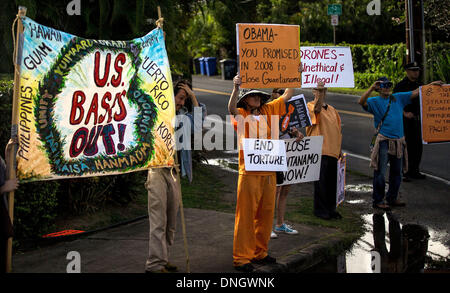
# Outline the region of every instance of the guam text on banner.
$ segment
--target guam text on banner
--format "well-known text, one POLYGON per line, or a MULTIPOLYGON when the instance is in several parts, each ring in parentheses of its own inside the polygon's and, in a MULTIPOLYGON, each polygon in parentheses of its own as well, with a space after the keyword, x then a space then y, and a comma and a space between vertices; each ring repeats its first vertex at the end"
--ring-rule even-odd
POLYGON ((307 88, 316 87, 318 82, 321 81, 325 82, 325 87, 343 87, 354 88, 354 76, 351 52, 350 47, 301 47, 301 60, 303 65, 302 82, 302 87, 307 88))
POLYGON ((241 88, 296 88, 301 86, 301 80, 298 68, 300 61, 299 46, 300 48, 299 37, 300 29, 298 25, 258 24, 236 23, 237 43, 237 53, 239 61, 239 68, 242 81, 241 88))
POLYGON ((22 180, 38 180, 118 174, 146 169, 150 167, 172 166, 174 162, 173 156, 175 149, 174 131, 172 122, 175 114, 172 80, 162 30, 157 28, 143 37, 128 41, 114 41, 83 39, 39 24, 26 17, 22 19, 24 26, 21 71, 18 132, 19 136, 18 165, 18 177, 22 180))

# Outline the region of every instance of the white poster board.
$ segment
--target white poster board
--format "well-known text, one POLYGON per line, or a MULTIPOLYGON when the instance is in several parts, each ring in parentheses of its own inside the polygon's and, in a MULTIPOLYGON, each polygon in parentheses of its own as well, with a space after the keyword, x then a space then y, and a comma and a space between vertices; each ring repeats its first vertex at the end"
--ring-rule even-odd
POLYGON ((243 146, 245 169, 247 171, 287 171, 285 142, 283 140, 261 139, 253 139, 247 138, 242 140, 243 146))
POLYGON ((325 87, 335 87, 354 88, 354 78, 352 58, 350 47, 300 47, 301 63, 303 64, 302 83, 302 88, 309 88, 316 87, 319 81, 325 81, 325 87))
POLYGON ((308 136, 310 137, 305 137, 299 142, 295 142, 296 138, 285 140, 286 144, 287 171, 283 172, 283 183, 278 186, 314 181, 319 180, 320 174, 321 159, 322 153, 323 136, 308 136))
POLYGON ((338 160, 337 169, 337 178, 336 199, 336 206, 337 206, 343 202, 345 198, 345 185, 346 165, 346 154, 344 153, 342 157, 338 160))

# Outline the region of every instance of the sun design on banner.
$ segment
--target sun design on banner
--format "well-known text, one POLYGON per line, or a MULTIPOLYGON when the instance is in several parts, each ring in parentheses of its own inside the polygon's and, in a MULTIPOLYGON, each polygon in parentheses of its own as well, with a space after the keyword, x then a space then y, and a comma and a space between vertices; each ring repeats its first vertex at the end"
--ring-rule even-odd
POLYGON ((126 170, 142 167, 153 157, 153 137, 152 132, 158 112, 152 98, 140 88, 141 82, 137 75, 137 70, 142 62, 139 55, 140 47, 132 42, 105 42, 74 37, 69 44, 62 48, 56 61, 40 83, 35 102, 40 107, 35 109, 36 130, 48 156, 52 172, 59 175, 72 175, 114 170, 118 168, 126 170), (71 102, 70 108, 64 104, 71 102), (131 123, 134 129, 128 129, 131 123))

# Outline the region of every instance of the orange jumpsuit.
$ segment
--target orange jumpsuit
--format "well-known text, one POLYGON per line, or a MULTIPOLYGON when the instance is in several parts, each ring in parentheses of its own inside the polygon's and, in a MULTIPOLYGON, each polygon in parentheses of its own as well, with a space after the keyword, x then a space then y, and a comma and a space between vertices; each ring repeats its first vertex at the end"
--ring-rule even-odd
POLYGON ((259 138, 271 139, 272 137, 278 138, 279 121, 278 116, 286 114, 286 107, 283 99, 277 99, 273 101, 265 104, 260 107, 260 116, 249 117, 250 112, 238 107, 241 116, 250 122, 243 125, 238 125, 237 129, 239 149, 239 174, 237 192, 237 198, 233 247, 233 262, 234 266, 240 266, 250 262, 253 259, 261 259, 267 256, 268 245, 272 228, 274 212, 276 191, 276 177, 275 172, 259 171, 252 171, 250 172, 245 170, 243 149, 241 148, 242 138, 256 138, 254 134, 259 138), (276 119, 271 119, 271 115, 277 115, 276 119))

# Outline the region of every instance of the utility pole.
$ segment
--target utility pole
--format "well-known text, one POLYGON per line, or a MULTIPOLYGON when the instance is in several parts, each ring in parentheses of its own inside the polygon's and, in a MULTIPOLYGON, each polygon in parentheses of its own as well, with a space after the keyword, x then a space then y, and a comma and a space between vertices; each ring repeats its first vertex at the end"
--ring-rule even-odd
POLYGON ((406 63, 415 62, 421 63, 423 68, 423 78, 425 78, 426 66, 426 59, 425 36, 424 17, 423 0, 405 0, 406 32, 406 63))

